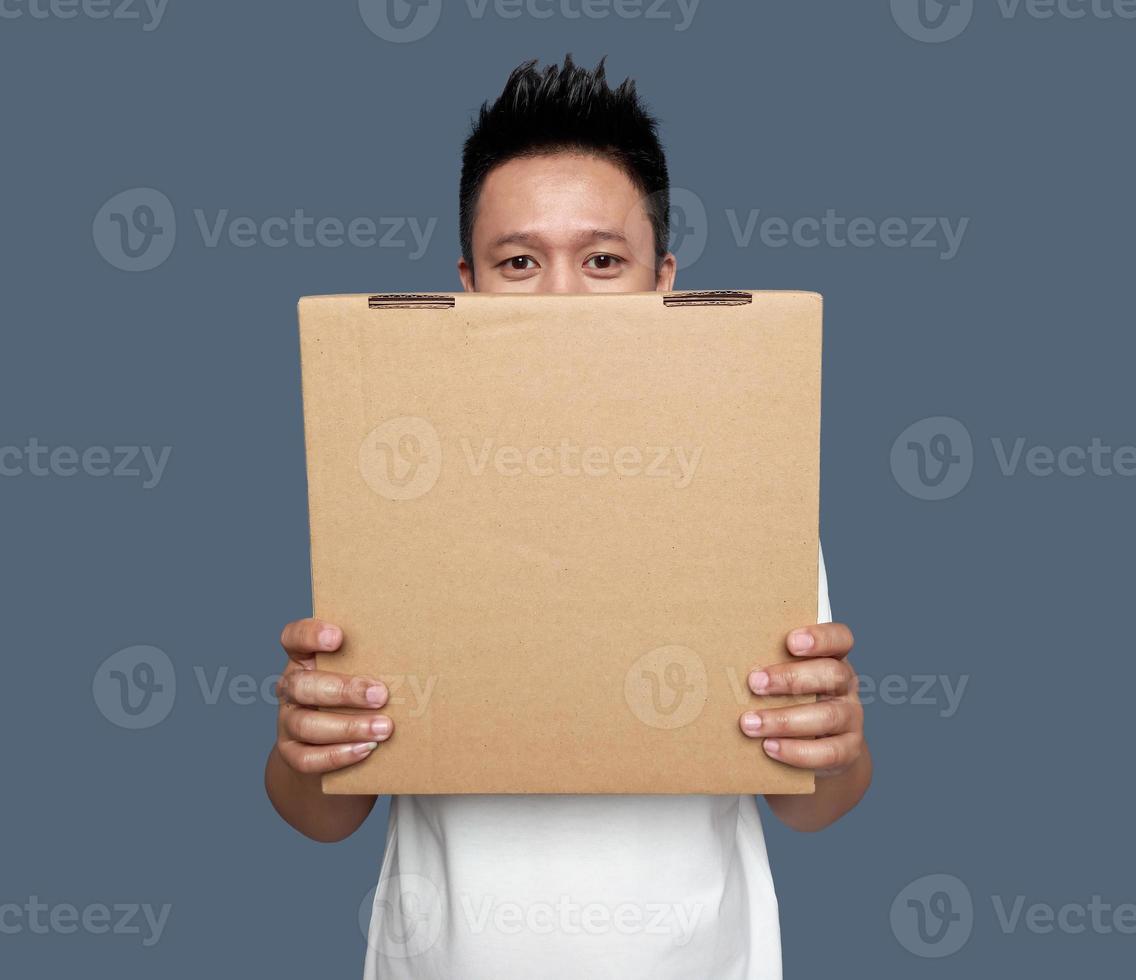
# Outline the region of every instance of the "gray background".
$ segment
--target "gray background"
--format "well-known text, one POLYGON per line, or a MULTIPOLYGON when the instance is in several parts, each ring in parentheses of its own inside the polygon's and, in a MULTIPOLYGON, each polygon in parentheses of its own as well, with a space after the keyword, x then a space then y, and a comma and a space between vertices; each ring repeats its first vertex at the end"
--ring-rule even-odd
POLYGON ((266 678, 281 666, 278 629, 310 608, 295 298, 310 293, 455 288, 457 155, 469 116, 521 59, 609 56, 612 76, 632 75, 662 120, 675 184, 693 191, 706 207, 706 250, 680 276, 679 287, 809 288, 827 297, 822 529, 835 614, 857 632, 856 667, 873 682, 938 674, 967 684, 958 711, 897 695, 867 708, 877 777, 863 805, 823 835, 798 835, 765 822, 782 912, 786 976, 812 977, 853 964, 857 976, 971 976, 994 963, 1034 977, 1118 976, 1136 941, 1115 931, 1002 931, 994 904, 1135 902, 1128 744, 1134 649, 1129 618, 1132 478, 1000 473, 990 439, 1060 446, 1136 442, 1132 408, 1133 143, 1131 121, 1136 20, 1005 17, 982 4, 961 36, 937 45, 904 34, 886 4, 703 1, 685 32, 666 19, 471 16, 465 3, 447 3, 436 30, 415 43, 391 43, 367 29, 355 4, 171 2, 155 31, 122 19, 0 19, 3 138, 3 355, 0 359, 0 446, 172 446, 160 485, 91 476, 2 476, 6 774, 0 902, 173 904, 162 940, 146 949, 138 935, 0 934, 0 972, 56 978, 94 969, 125 978, 255 975, 357 977, 365 950, 356 911, 375 879, 384 842, 385 806, 348 842, 332 848, 305 841, 273 815, 260 783, 275 718, 270 703, 207 702, 194 671, 266 678), (970 218, 959 254, 946 262, 935 249, 738 246, 725 215, 767 214, 970 218), (403 248, 205 247, 192 213, 245 215, 438 218, 424 257, 403 248), (124 273, 95 249, 91 222, 110 197, 139 186, 162 190, 177 211, 177 246, 153 271, 124 273), (91 693, 98 668, 113 653, 142 643, 161 648, 177 667, 176 701, 165 720, 137 732, 113 724, 91 693), (935 415, 959 419, 973 439, 973 476, 945 501, 919 500, 888 456, 905 426, 935 415), (956 876, 973 898, 973 932, 953 956, 920 957, 907 911, 890 918, 900 890, 932 873, 956 876))

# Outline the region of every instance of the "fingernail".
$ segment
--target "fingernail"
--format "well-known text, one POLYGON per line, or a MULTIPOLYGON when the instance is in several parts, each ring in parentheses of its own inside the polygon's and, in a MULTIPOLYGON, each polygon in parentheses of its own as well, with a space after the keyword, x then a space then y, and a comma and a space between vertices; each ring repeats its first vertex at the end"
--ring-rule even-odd
POLYGON ((762 693, 768 688, 770 680, 769 674, 764 671, 754 671, 749 676, 748 680, 751 690, 755 693, 762 693))
POLYGON ((764 743, 764 748, 767 754, 771 756, 776 756, 780 749, 780 742, 774 739, 766 739, 764 743))
POLYGON ((371 726, 372 734, 381 740, 386 739, 390 735, 392 726, 390 719, 385 717, 372 719, 371 726))
POLYGON ((376 706, 380 706, 386 701, 386 689, 384 685, 380 684, 376 684, 366 688, 365 697, 368 703, 376 706))
POLYGON ((809 632, 802 630, 791 632, 788 638, 788 649, 793 653, 798 654, 802 654, 807 652, 813 648, 815 642, 813 637, 809 632))
POLYGON ((341 635, 339 629, 334 627, 326 627, 320 631, 318 639, 321 646, 324 650, 335 650, 339 644, 341 635))
POLYGON ((762 724, 761 716, 755 712, 747 712, 742 717, 742 727, 744 732, 748 735, 755 735, 760 731, 762 724))
POLYGON ((352 752, 357 755, 361 756, 366 755, 373 751, 377 747, 378 743, 373 741, 371 742, 361 743, 357 744, 352 747, 352 752))

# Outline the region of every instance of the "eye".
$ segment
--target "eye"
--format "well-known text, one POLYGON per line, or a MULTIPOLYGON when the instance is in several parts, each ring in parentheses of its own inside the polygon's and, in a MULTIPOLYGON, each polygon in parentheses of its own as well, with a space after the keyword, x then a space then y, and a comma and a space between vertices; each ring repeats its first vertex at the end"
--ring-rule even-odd
POLYGON ((501 263, 499 267, 508 272, 519 272, 530 271, 538 267, 536 261, 532 256, 526 255, 518 255, 505 260, 501 263))
POLYGON ((585 262, 585 267, 601 272, 610 272, 618 270, 624 262, 623 258, 607 253, 601 253, 590 257, 585 262))

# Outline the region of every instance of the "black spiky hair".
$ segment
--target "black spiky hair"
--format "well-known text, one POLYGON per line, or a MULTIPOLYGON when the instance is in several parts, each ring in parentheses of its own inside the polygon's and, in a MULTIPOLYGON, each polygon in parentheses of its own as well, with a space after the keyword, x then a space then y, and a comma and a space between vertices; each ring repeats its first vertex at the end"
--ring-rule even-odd
POLYGON ((561 66, 553 64, 540 71, 534 59, 514 68, 496 102, 484 102, 464 146, 459 205, 460 239, 463 258, 473 268, 472 244, 473 228, 480 191, 488 174, 496 167, 512 159, 557 151, 580 150, 601 155, 623 169, 646 199, 653 228, 657 260, 666 255, 669 236, 669 178, 665 155, 658 136, 658 122, 639 99, 634 81, 628 78, 614 90, 608 86, 603 58, 593 71, 576 66, 569 53, 561 66))

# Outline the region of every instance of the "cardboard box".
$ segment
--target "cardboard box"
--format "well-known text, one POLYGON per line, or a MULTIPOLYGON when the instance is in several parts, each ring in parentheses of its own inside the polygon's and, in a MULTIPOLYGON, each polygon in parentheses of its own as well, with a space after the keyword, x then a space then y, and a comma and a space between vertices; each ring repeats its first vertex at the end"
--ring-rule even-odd
POLYGON ((750 695, 745 681, 751 668, 785 659, 784 634, 817 617, 821 297, 809 292, 740 292, 561 295, 411 294, 310 297, 299 301, 315 614, 345 630, 343 652, 319 657, 320 669, 377 676, 390 686, 395 735, 363 762, 323 778, 325 793, 805 793, 813 790, 813 775, 772 761, 737 726, 744 709, 783 701, 750 695))

